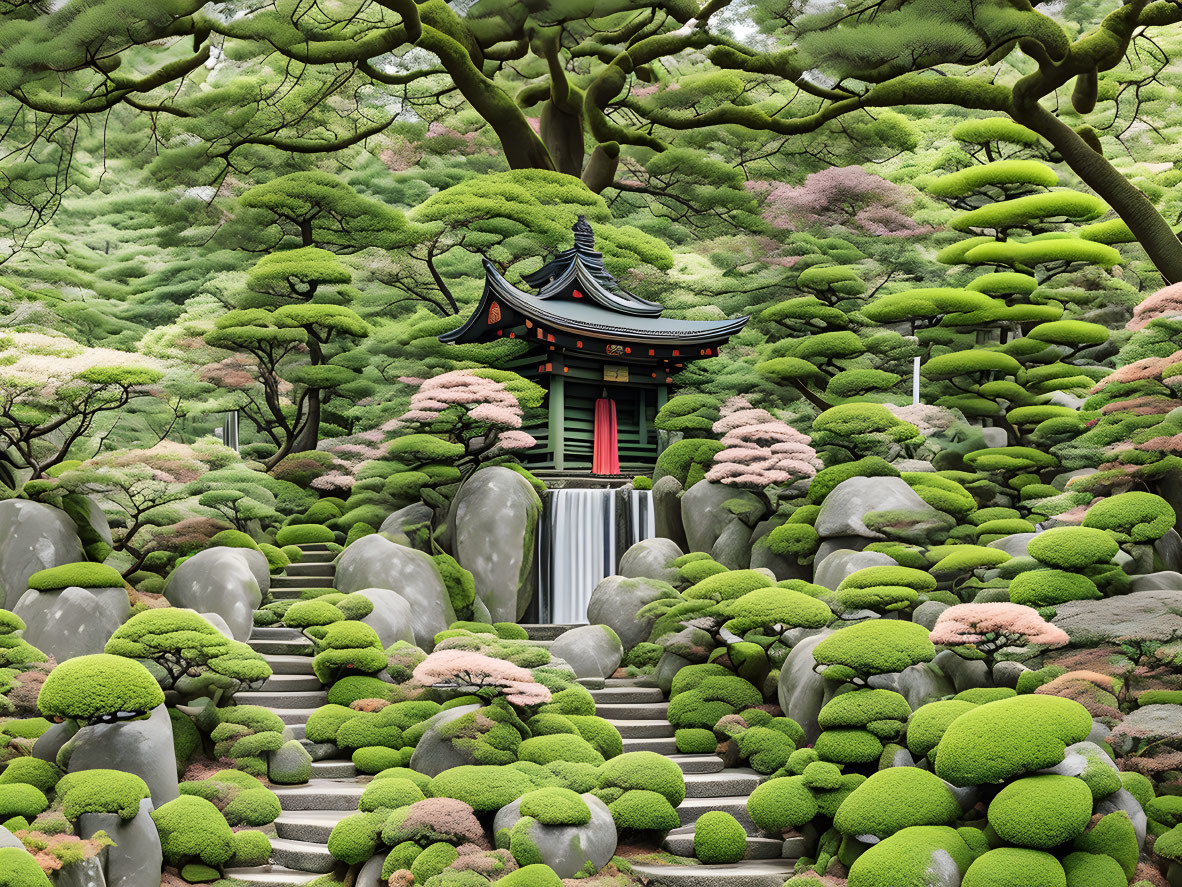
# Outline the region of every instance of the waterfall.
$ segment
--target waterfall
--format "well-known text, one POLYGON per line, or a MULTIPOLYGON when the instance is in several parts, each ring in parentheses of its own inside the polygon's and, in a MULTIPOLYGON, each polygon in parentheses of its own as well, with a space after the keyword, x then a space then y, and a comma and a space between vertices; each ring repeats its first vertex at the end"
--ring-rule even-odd
POLYGON ((617 572, 619 558, 631 545, 656 535, 651 491, 626 488, 570 488, 550 490, 545 497, 545 510, 539 536, 539 618, 542 623, 570 624, 587 622, 586 609, 593 590, 602 579, 617 572))

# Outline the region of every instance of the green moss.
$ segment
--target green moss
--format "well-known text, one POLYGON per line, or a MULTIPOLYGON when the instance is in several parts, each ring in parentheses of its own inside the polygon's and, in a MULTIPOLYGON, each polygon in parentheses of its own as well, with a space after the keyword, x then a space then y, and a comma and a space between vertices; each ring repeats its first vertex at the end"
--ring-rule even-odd
POLYGON ((602 763, 604 758, 592 745, 580 736, 574 736, 567 734, 554 734, 550 735, 533 737, 522 742, 517 752, 519 760, 528 761, 543 765, 560 760, 595 764, 602 763))
POLYGON ((584 825, 590 821, 591 813, 586 801, 573 791, 565 788, 549 787, 528 792, 521 797, 520 811, 523 816, 531 817, 544 825, 584 825))
POLYGON ((31 820, 48 808, 49 803, 44 793, 33 785, 14 782, 0 785, 0 822, 16 817, 21 817, 27 820, 31 820))
POLYGON ((755 726, 744 731, 736 737, 736 742, 743 757, 747 759, 750 767, 760 773, 769 774, 777 771, 784 766, 796 749, 796 741, 792 736, 770 727, 755 726))
POLYGON ((383 779, 404 779, 410 781, 426 794, 430 783, 431 777, 405 767, 393 767, 380 771, 375 776, 375 781, 383 779))
POLYGON ((74 586, 84 588, 124 588, 124 582, 121 574, 113 568, 102 564, 85 562, 62 565, 33 573, 28 580, 28 588, 40 591, 54 591, 74 586))
POLYGON ((478 811, 496 811, 532 790, 535 784, 523 772, 507 767, 466 765, 445 770, 432 779, 427 790, 432 797, 448 797, 463 801, 478 811))
POLYGON ((350 865, 365 863, 377 852, 381 839, 382 830, 389 812, 385 808, 372 812, 354 814, 343 819, 334 826, 327 843, 328 850, 334 858, 350 865))
POLYGON ((800 591, 776 586, 762 587, 720 604, 718 610, 728 620, 725 625, 728 631, 740 636, 750 631, 780 625, 786 627, 819 628, 825 626, 832 618, 832 612, 824 602, 800 591))
POLYGON ((348 676, 338 681, 328 690, 328 703, 347 707, 361 699, 379 699, 392 700, 394 693, 393 685, 378 678, 369 676, 348 676))
MULTIPOLYGON (((619 730, 609 722, 603 718, 591 715, 567 715, 567 719, 574 727, 580 736, 585 740, 605 759, 617 756, 623 752, 623 742, 619 730)), ((584 763, 597 763, 589 760, 584 763)))
POLYGON ((618 789, 623 791, 646 789, 663 795, 674 808, 685 799, 685 783, 683 773, 678 765, 662 755, 647 751, 624 753, 606 762, 600 769, 598 789, 618 789))
POLYGON ((305 729, 306 738, 311 742, 318 743, 335 742, 339 728, 348 721, 356 717, 358 713, 354 710, 342 705, 330 703, 319 708, 309 716, 305 729))
POLYGON ((755 825, 768 834, 779 835, 789 829, 796 828, 810 821, 818 812, 816 799, 801 776, 772 778, 756 787, 747 800, 746 806, 748 813, 755 825))
POLYGON ((1039 695, 1021 695, 979 706, 957 717, 947 728, 937 748, 935 772, 942 778, 958 786, 989 784, 1055 765, 1063 760, 1065 746, 1086 739, 1092 728, 1092 718, 1082 704, 1062 697, 1039 695))
POLYGON ((1006 687, 977 687, 970 688, 955 695, 954 700, 968 702, 978 705, 1012 697, 1018 694, 1014 689, 1006 687))
POLYGON ((1150 493, 1134 491, 1115 495, 1101 500, 1087 510, 1082 526, 1108 531, 1120 543, 1137 543, 1150 542, 1160 538, 1175 525, 1176 517, 1174 510, 1165 499, 1150 493))
POLYGON ((822 641, 814 650, 814 658, 818 664, 830 666, 824 674, 842 679, 854 676, 864 679, 874 675, 901 671, 914 664, 931 660, 935 655, 935 649, 928 636, 928 630, 920 625, 899 620, 874 619, 840 629, 822 641))
POLYGON ((1073 848, 1090 853, 1105 855, 1115 860, 1121 868, 1127 879, 1131 879, 1135 873, 1139 858, 1139 845, 1135 828, 1127 812, 1122 809, 1106 815, 1073 841, 1073 848))
POLYGON ((750 683, 735 674, 708 677, 691 690, 679 694, 671 698, 667 714, 668 720, 677 728, 712 728, 721 717, 762 703, 762 694, 750 683))
POLYGON ((705 813, 696 821, 694 832, 694 856, 706 864, 733 864, 744 858, 746 854, 746 834, 742 825, 730 814, 723 811, 712 810, 705 813))
POLYGON ((836 695, 822 708, 818 716, 818 724, 824 731, 836 728, 864 727, 873 722, 895 721, 900 725, 895 733, 901 732, 903 723, 911 716, 911 710, 905 698, 897 692, 880 689, 863 689, 836 695))
POLYGON ((1110 857, 1083 852, 1075 852, 1065 857, 1062 862, 1066 878, 1067 887, 1126 887, 1129 879, 1122 870, 1120 865, 1110 857))
POLYGON ((416 883, 423 884, 430 878, 439 874, 458 859, 458 852, 451 844, 443 842, 437 842, 424 849, 422 853, 417 855, 410 868, 416 883))
POLYGON ((1057 569, 1035 570, 1022 573, 1012 579, 1009 588, 1010 602, 1037 608, 1050 607, 1076 600, 1098 600, 1103 596, 1094 582, 1086 576, 1057 569))
POLYGON ((0 774, 0 785, 12 783, 20 783, 32 785, 47 795, 53 791, 62 775, 62 771, 55 764, 32 757, 18 757, 11 760, 0 774))
POLYGON ((413 782, 407 779, 393 778, 374 780, 365 789, 359 802, 359 809, 363 812, 372 812, 382 808, 393 809, 411 804, 424 799, 424 792, 413 782))
POLYGON ((883 459, 875 456, 871 456, 854 461, 842 463, 828 467, 817 473, 809 485, 808 502, 819 505, 833 488, 845 480, 855 477, 899 477, 899 471, 883 459))
POLYGON ((853 862, 849 870, 848 887, 918 887, 932 883, 929 870, 935 857, 942 860, 941 868, 949 862, 954 864, 959 873, 965 873, 974 859, 974 852, 957 830, 944 826, 917 826, 901 830, 884 840, 870 847, 853 862))
POLYGON ((3 884, 7 887, 52 887, 52 883, 32 855, 23 849, 19 848, 0 848, 0 872, 3 872, 3 884))
POLYGON ((308 523, 306 524, 290 524, 280 529, 276 535, 276 543, 281 546, 335 542, 336 537, 333 531, 322 525, 308 523))
POLYGON ((962 882, 962 887, 1067 887, 1066 876, 1060 863, 1049 853, 1031 849, 1004 847, 989 851, 976 859, 969 867, 962 882))
POLYGON ((918 592, 929 592, 936 588, 937 582, 931 575, 921 570, 900 566, 881 565, 864 568, 853 572, 840 583, 838 590, 850 588, 868 588, 876 586, 903 586, 912 588, 918 592))
POLYGON ((405 870, 409 871, 415 859, 422 852, 422 848, 416 843, 412 841, 405 841, 396 845, 387 855, 382 865, 381 877, 386 880, 396 871, 405 870))
POLYGON ((1091 793, 1082 780, 1073 777, 1045 774, 1019 779, 1004 787, 988 806, 988 822, 1001 838, 1010 844, 1038 849, 1048 849, 1075 838, 1083 833, 1090 820, 1093 800, 1091 793))
POLYGON ((675 477, 686 490, 702 479, 713 463, 714 456, 724 448, 719 441, 704 439, 684 439, 670 444, 658 457, 653 477, 654 484, 666 476, 675 477))
POLYGON ((148 786, 139 776, 121 771, 104 769, 93 769, 66 774, 57 785, 57 799, 62 805, 65 816, 72 821, 87 813, 116 813, 124 820, 130 820, 138 814, 141 801, 149 797, 148 786))
POLYGON ((513 871, 496 881, 502 887, 561 887, 562 881, 554 871, 544 864, 531 864, 513 871))
POLYGON ((679 826, 680 820, 673 806, 664 795, 645 789, 633 789, 626 792, 607 805, 618 830, 622 830, 667 832, 679 826))
POLYGON ((599 767, 591 764, 558 761, 552 763, 542 768, 546 775, 546 781, 557 786, 567 788, 580 794, 592 791, 597 788, 599 781, 599 767))
POLYGON ((727 601, 739 598, 753 590, 774 585, 774 580, 761 572, 753 570, 734 570, 724 573, 720 573, 706 577, 693 585, 682 594, 686 600, 702 600, 727 601))
POLYGON ((209 541, 209 547, 219 546, 257 550, 259 545, 247 534, 238 530, 228 529, 215 534, 209 541))
POLYGON ((675 741, 678 752, 682 754, 708 754, 714 752, 718 743, 712 730, 703 728, 682 728, 675 731, 675 741))
POLYGON ((351 756, 351 761, 359 772, 367 774, 377 774, 391 768, 401 767, 404 762, 403 750, 389 748, 382 746, 368 746, 355 749, 351 756))
POLYGON ((105 654, 93 654, 70 659, 58 665, 45 680, 38 697, 38 707, 44 715, 75 720, 83 723, 119 718, 123 713, 146 714, 164 702, 164 694, 156 681, 144 666, 137 662, 120 656, 105 654))
POLYGON ((1078 527, 1057 527, 1039 534, 1028 543, 1028 554, 1049 566, 1064 570, 1079 570, 1092 564, 1109 562, 1120 549, 1114 538, 1104 530, 1082 526, 1078 527))
POLYGON ((883 751, 883 745, 880 739, 866 729, 834 729, 822 732, 814 746, 822 760, 843 764, 867 764, 878 760, 883 751))
POLYGON ((267 835, 259 831, 251 830, 243 830, 234 833, 233 846, 234 853, 232 863, 235 867, 248 867, 261 866, 267 863, 272 853, 272 845, 267 835))
POLYGON ((914 767, 892 767, 873 774, 850 793, 837 812, 833 825, 842 833, 849 836, 872 835, 882 839, 911 826, 950 825, 961 816, 961 807, 945 783, 930 772, 914 767))
POLYGON ((152 811, 151 815, 159 833, 165 862, 172 865, 180 865, 190 862, 200 862, 213 866, 221 866, 233 857, 233 833, 223 816, 211 802, 195 796, 182 795, 152 811))

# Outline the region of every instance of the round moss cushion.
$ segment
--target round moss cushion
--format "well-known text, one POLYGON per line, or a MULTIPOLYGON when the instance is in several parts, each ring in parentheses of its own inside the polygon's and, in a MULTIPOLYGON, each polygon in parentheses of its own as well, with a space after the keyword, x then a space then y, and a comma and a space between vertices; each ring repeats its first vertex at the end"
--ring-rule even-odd
POLYGON ((702 862, 708 864, 731 864, 743 859, 746 854, 746 833, 742 825, 731 815, 723 811, 707 811, 696 821, 694 835, 694 855, 702 862))
POLYGON ((1043 849, 1051 848, 1081 835, 1090 821, 1093 801, 1091 792, 1084 780, 1060 775, 1044 774, 1019 779, 1004 787, 988 806, 988 821, 999 836, 1008 843, 1023 847, 1043 849))
POLYGON ((1004 847, 989 851, 976 859, 969 867, 962 881, 962 887, 1067 887, 1066 875, 1060 862, 1049 853, 1025 848, 1004 847))

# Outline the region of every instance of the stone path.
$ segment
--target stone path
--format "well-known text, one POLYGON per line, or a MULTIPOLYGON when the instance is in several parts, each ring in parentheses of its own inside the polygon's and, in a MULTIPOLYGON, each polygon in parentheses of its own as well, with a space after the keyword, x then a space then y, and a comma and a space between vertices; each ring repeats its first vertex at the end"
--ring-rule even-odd
MULTIPOLYGON (((693 828, 698 817, 710 809, 731 812, 748 830, 748 859, 736 866, 633 866, 641 877, 672 887, 716 887, 718 881, 734 887, 779 887, 790 874, 794 860, 779 860, 781 842, 760 837, 746 814, 746 798, 763 777, 747 768, 724 768, 721 758, 712 754, 678 755, 667 715, 668 703, 659 689, 642 680, 608 679, 601 688, 590 689, 599 713, 620 731, 625 751, 653 751, 671 758, 685 773, 687 796, 678 809, 682 827, 670 833, 665 848, 679 855, 692 856, 693 828)), ((271 865, 227 870, 227 876, 266 887, 298 887, 338 867, 326 848, 329 835, 338 822, 356 811, 361 792, 372 777, 359 775, 349 759, 314 761, 312 778, 307 785, 273 787, 283 810, 275 825, 271 865)), ((248 643, 270 663, 274 674, 259 690, 238 693, 236 702, 264 706, 280 716, 297 739, 302 739, 308 716, 327 701, 327 692, 312 672, 312 644, 294 628, 255 628, 248 643)), ((272 581, 272 599, 298 598, 305 589, 333 587, 333 555, 322 545, 303 545, 304 558, 272 581)), ((538 626, 537 634, 549 641, 545 626, 538 626)))

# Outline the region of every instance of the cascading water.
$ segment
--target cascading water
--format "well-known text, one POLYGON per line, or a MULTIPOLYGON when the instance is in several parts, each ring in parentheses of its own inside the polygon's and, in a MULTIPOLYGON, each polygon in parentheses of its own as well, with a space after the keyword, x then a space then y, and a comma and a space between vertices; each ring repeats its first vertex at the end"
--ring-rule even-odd
POLYGON ((620 556, 633 544, 656 535, 651 491, 628 488, 620 489, 571 488, 551 490, 547 494, 539 541, 539 618, 544 623, 571 624, 587 622, 586 608, 594 588, 605 577, 616 573, 620 556))

